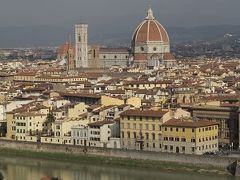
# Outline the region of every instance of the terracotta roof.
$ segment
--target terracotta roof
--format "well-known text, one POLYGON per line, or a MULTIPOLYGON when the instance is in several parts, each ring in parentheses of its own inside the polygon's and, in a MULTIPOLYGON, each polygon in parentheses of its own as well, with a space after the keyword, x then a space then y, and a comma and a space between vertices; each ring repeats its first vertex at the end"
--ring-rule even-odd
POLYGON ((61 96, 72 97, 79 97, 94 98, 99 98, 100 100, 101 96, 99 95, 87 93, 61 93, 61 96))
POLYGON ((137 28, 133 36, 133 42, 141 42, 154 41, 165 42, 169 42, 169 38, 167 33, 163 26, 157 21, 153 19, 154 20, 147 20, 145 19, 137 28))
POLYGON ((173 55, 170 53, 165 53, 163 57, 164 60, 170 60, 175 59, 173 55))
POLYGON ((125 111, 119 115, 124 116, 134 116, 141 117, 139 116, 146 117, 156 117, 161 118, 165 113, 166 115, 167 111, 161 111, 147 110, 143 110, 145 111, 138 109, 132 109, 125 111))
POLYGON ((163 124, 162 126, 178 127, 188 127, 193 128, 204 127, 208 126, 219 125, 219 123, 215 122, 213 122, 205 120, 192 121, 188 121, 180 119, 172 119, 168 121, 163 124))
POLYGON ((106 121, 100 121, 88 124, 90 126, 88 127, 95 126, 101 126, 107 124, 113 124, 116 122, 114 121, 108 121, 104 120, 106 121))

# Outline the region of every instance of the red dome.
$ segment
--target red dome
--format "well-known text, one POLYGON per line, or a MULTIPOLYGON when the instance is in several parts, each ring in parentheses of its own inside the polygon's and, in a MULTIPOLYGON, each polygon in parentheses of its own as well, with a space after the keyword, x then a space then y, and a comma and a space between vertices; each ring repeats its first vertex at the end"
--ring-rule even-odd
POLYGON ((145 19, 137 28, 134 33, 133 38, 133 42, 142 42, 153 41, 169 43, 169 37, 166 31, 162 25, 157 21, 154 19, 153 14, 151 9, 149 9, 148 14, 148 15, 145 19))

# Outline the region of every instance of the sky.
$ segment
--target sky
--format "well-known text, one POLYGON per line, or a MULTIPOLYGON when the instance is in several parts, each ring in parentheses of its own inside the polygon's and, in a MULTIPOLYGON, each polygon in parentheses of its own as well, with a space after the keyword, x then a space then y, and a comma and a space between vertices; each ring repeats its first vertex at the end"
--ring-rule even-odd
MULTIPOLYGON (((135 26, 146 16, 146 12, 149 0, 1 0, 0 5, 0 27, 11 26, 24 26, 47 25, 65 25, 74 24, 77 22, 86 22, 90 24, 95 28, 101 28, 101 26, 112 28, 123 28, 125 26, 135 26)), ((240 13, 239 9, 240 5, 240 0, 151 0, 152 8, 157 19, 163 24, 167 26, 173 26, 177 27, 209 25, 236 24, 240 24, 240 13)))

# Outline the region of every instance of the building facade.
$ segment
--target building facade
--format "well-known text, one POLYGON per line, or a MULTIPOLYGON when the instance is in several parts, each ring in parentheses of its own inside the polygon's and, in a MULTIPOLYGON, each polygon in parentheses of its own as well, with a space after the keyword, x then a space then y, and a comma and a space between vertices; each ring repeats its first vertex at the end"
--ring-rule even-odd
POLYGON ((148 110, 144 111, 136 109, 135 110, 131 109, 124 112, 120 115, 121 117, 120 123, 121 139, 121 146, 122 148, 139 150, 156 151, 160 151, 161 149, 161 137, 162 131, 161 126, 163 122, 162 119, 163 115, 167 113, 166 111, 158 111, 148 110))
POLYGON ((199 155, 203 154, 207 152, 217 152, 218 150, 218 126, 219 124, 215 122, 205 121, 195 121, 179 119, 171 119, 162 125, 162 152, 176 153, 189 154, 195 154, 199 155))

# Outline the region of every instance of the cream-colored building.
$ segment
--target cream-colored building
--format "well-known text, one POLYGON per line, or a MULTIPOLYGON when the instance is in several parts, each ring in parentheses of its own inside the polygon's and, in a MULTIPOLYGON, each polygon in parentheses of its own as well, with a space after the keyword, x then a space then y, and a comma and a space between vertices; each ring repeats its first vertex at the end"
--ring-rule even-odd
POLYGON ((138 109, 132 110, 134 109, 131 109, 124 112, 120 115, 122 117, 120 118, 121 146, 122 148, 131 149, 141 150, 154 151, 160 151, 161 149, 161 131, 162 119, 163 115, 167 113, 166 111, 157 111, 149 110, 143 111, 138 109))
POLYGON ((16 140, 25 141, 26 141, 26 136, 30 135, 36 135, 45 131, 47 128, 46 123, 45 125, 47 115, 45 114, 36 113, 32 112, 27 112, 23 113, 18 113, 14 114, 14 120, 16 125, 15 138, 16 140))

